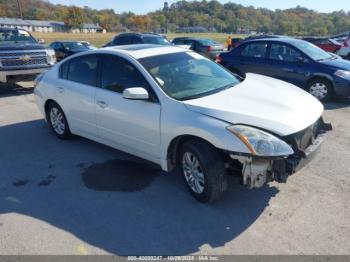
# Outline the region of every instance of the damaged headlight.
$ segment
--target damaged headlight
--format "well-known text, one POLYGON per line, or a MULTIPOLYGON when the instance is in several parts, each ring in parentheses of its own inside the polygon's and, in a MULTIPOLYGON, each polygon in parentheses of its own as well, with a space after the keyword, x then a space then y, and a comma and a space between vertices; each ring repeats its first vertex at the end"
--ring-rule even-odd
POLYGON ((230 132, 237 136, 248 148, 252 155, 259 156, 285 156, 294 154, 293 149, 286 143, 280 139, 268 133, 258 129, 251 127, 240 125, 235 125, 227 128, 230 132))

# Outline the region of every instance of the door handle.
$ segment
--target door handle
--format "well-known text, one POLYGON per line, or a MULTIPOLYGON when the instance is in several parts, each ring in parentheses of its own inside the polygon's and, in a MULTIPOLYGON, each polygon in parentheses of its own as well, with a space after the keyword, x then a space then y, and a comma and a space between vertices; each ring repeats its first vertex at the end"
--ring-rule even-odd
POLYGON ((57 87, 59 93, 63 93, 65 90, 63 87, 57 87))
POLYGON ((97 105, 98 105, 103 109, 108 107, 108 104, 106 102, 102 101, 97 101, 97 105))

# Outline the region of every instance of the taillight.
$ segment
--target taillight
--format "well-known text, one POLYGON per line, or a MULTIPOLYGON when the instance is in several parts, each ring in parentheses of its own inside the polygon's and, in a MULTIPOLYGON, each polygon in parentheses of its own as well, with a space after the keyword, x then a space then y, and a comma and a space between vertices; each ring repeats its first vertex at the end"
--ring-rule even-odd
POLYGON ((212 50, 212 46, 208 46, 207 49, 208 52, 211 52, 212 50))
POLYGON ((347 41, 344 42, 344 47, 347 48, 349 46, 347 41))
POLYGON ((222 57, 219 55, 217 55, 215 60, 216 62, 216 63, 220 64, 222 61, 222 57))

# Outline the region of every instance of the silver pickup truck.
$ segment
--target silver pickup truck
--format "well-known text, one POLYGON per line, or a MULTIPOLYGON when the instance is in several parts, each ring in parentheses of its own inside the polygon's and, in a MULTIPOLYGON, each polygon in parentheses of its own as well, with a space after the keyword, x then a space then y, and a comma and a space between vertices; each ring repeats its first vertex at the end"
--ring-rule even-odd
POLYGON ((0 28, 0 83, 15 82, 22 80, 32 80, 39 74, 48 69, 55 64, 56 60, 54 50, 46 47, 38 42, 30 33, 24 30, 15 28, 0 28))

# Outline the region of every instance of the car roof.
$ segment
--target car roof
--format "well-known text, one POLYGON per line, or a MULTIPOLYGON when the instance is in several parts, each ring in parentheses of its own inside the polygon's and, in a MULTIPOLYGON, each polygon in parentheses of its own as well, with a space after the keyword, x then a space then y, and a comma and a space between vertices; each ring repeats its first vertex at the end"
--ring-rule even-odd
POLYGON ((266 38, 256 39, 248 40, 244 43, 261 42, 279 42, 291 44, 305 42, 307 42, 301 39, 298 39, 290 37, 280 37, 278 38, 266 38))
POLYGON ((154 37, 162 37, 162 36, 158 34, 148 33, 144 33, 133 32, 129 33, 121 33, 115 37, 124 36, 139 36, 143 37, 141 36, 154 37))
POLYGON ((119 46, 107 47, 99 50, 107 50, 125 54, 137 59, 154 56, 166 54, 178 53, 183 52, 188 52, 189 50, 182 48, 174 46, 168 46, 149 44, 138 44, 134 45, 127 45, 119 46))

